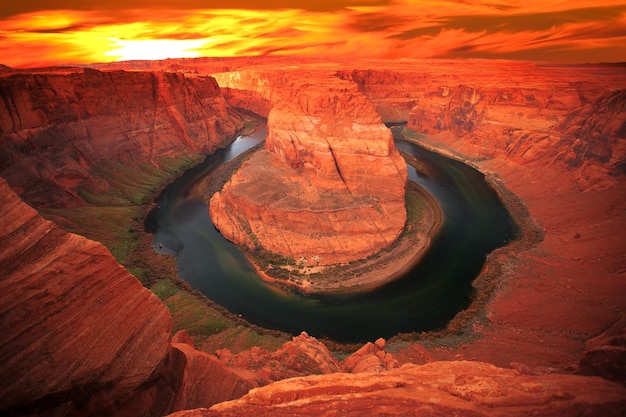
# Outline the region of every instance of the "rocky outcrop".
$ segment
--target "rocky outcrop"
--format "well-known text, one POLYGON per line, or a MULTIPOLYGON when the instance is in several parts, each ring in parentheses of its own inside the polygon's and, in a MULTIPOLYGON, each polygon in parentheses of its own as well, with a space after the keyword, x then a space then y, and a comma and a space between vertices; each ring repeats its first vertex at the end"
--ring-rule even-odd
POLYGON ((261 250, 293 259, 300 267, 337 264, 364 258, 390 245, 399 235, 405 224, 404 194, 407 175, 406 165, 393 144, 391 133, 381 122, 380 118, 354 85, 330 76, 318 75, 313 82, 298 72, 276 75, 276 86, 272 77, 262 78, 271 85, 260 82, 259 75, 253 82, 239 73, 230 75, 228 85, 232 87, 241 78, 241 89, 248 88, 267 97, 268 102, 277 101, 268 117, 268 131, 265 149, 248 159, 221 191, 212 197, 210 207, 212 220, 221 233, 230 240, 251 250, 261 250))
POLYGON ((523 164, 559 164, 570 170, 579 171, 578 185, 583 189, 595 187, 606 188, 621 168, 626 151, 623 139, 626 138, 626 90, 607 91, 598 97, 580 97, 572 85, 569 96, 560 91, 558 99, 544 90, 501 88, 482 89, 462 85, 449 90, 449 99, 436 107, 432 104, 424 108, 418 107, 410 117, 409 126, 416 130, 430 135, 443 137, 445 132, 452 133, 449 140, 458 142, 457 149, 476 158, 493 157, 504 154, 513 161, 523 164))
POLYGON ((209 409, 192 410, 174 414, 170 417, 239 416, 243 415, 266 416, 419 416, 506 416, 539 415, 577 416, 588 415, 621 416, 626 406, 626 388, 601 378, 570 375, 544 375, 539 377, 524 375, 510 369, 504 369, 480 362, 457 361, 453 362, 436 362, 424 365, 405 365, 397 369, 377 374, 343 374, 323 375, 289 379, 256 389, 240 399, 215 405, 209 409))
POLYGON ((91 69, 60 69, 58 70, 6 73, 0 79, 0 173, 26 202, 36 206, 65 207, 84 204, 84 199, 94 195, 120 195, 132 201, 134 196, 125 190, 131 185, 148 181, 140 175, 147 172, 166 171, 183 156, 199 157, 216 149, 227 139, 234 137, 243 124, 241 116, 226 104, 214 79, 207 76, 194 76, 172 73, 127 72, 123 71, 103 72, 91 69))
MULTIPOLYGON (((429 134, 420 139, 425 144, 471 162, 493 180, 515 211, 529 210, 525 232, 542 236, 490 255, 477 284, 478 293, 490 286, 490 299, 453 337, 453 343, 436 335, 424 335, 425 346, 395 341, 370 343, 342 362, 335 361, 326 349, 305 337, 291 342, 279 354, 258 349, 230 357, 226 350, 217 358, 194 351, 184 334, 175 339, 183 344, 168 347, 169 321, 160 304, 127 274, 100 245, 63 232, 20 203, 5 183, 0 183, 1 204, 0 283, 2 287, 0 361, 0 378, 12 382, 0 390, 0 413, 10 415, 34 413, 49 415, 155 415, 190 406, 205 407, 241 395, 250 387, 289 377, 296 377, 255 389, 238 401, 219 404, 210 409, 182 412, 186 415, 371 415, 621 415, 626 408, 624 387, 593 375, 623 381, 624 241, 621 231, 626 229, 624 168, 624 72, 601 68, 538 67, 531 64, 470 62, 406 63, 401 72, 383 66, 368 73, 348 68, 341 77, 355 81, 389 122, 410 118, 411 126, 429 134), (392 79, 387 93, 377 80, 392 79), (421 367, 408 362, 431 362, 421 367)), ((82 204, 75 191, 90 184, 81 177, 42 175, 64 166, 93 166, 71 146, 65 146, 79 163, 60 162, 55 144, 74 133, 71 129, 54 137, 55 126, 92 126, 86 121, 63 121, 74 104, 32 111, 26 122, 51 113, 60 119, 41 119, 43 126, 6 131, 7 115, 24 113, 2 109, 2 171, 12 173, 12 185, 36 204, 82 204), (47 182, 56 197, 31 187, 33 174, 56 180, 47 182), (7 167, 5 160, 19 166, 20 156, 28 159, 21 171, 7 167)), ((302 155, 319 162, 291 136, 281 134, 281 118, 289 125, 314 122, 304 113, 292 120, 281 114, 281 96, 261 99, 276 109, 276 154, 262 151, 268 167, 305 172, 296 162, 302 155)), ((56 98, 72 97, 76 84, 86 74, 105 79, 126 76, 158 81, 160 75, 85 72, 65 69, 66 74, 55 74, 53 91, 32 82, 49 78, 49 71, 29 74, 28 94, 49 94, 56 98)), ((317 180, 322 190, 330 170, 300 177, 303 185, 317 180)), ((107 181, 94 177, 94 190, 107 188, 107 181)), ((131 161, 135 151, 118 153, 131 161)), ((327 66, 318 71, 320 79, 328 75, 327 66)), ((270 86, 255 90, 260 98, 270 86)), ((281 91, 291 94, 288 82, 281 91)), ((275 191, 273 182, 264 191, 275 191)), ((110 151, 100 143, 99 152, 110 151)))
POLYGON ((257 380, 258 378, 251 372, 239 372, 226 366, 225 364, 215 357, 194 349, 191 345, 181 343, 172 343, 176 366, 171 368, 175 374, 180 373, 181 385, 177 392, 171 410, 174 411, 204 407, 241 397, 251 389, 261 385, 257 380))
POLYGON ((580 362, 579 372, 584 375, 596 375, 608 379, 621 382, 626 384, 626 318, 624 317, 600 335, 588 341, 585 353, 580 362))
POLYGON ((0 300, 0 333, 0 378, 4 382, 0 390, 0 415, 106 415, 115 412, 119 415, 157 414, 169 411, 174 388, 164 381, 162 374, 168 354, 171 319, 167 310, 156 297, 115 261, 112 255, 100 244, 63 231, 21 201, 4 180, 0 178, 0 300))
POLYGON ((374 343, 369 342, 344 360, 342 367, 344 372, 359 373, 376 373, 392 369, 399 367, 399 363, 395 359, 391 353, 385 352, 386 341, 382 338, 378 338, 374 343))
POLYGON ((321 342, 303 332, 274 352, 270 352, 257 347, 234 355, 227 349, 223 349, 216 352, 217 357, 227 366, 235 370, 245 370, 245 373, 252 373, 260 385, 264 385, 287 378, 316 374, 327 374, 339 372, 341 368, 339 364, 333 357, 327 347, 321 342))

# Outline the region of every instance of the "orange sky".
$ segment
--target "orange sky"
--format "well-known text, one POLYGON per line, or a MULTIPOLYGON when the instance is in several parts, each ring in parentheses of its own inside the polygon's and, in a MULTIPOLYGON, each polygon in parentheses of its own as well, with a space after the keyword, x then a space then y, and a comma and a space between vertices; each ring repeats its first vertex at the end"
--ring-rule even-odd
POLYGON ((448 0, 306 0, 273 0, 267 1, 229 0, 16 0, 0 6, 0 63, 16 67, 24 67, 101 62, 132 59, 158 59, 184 57, 290 54, 355 58, 452 57, 501 58, 570 63, 626 61, 626 1, 596 0, 551 1, 547 0, 448 0))

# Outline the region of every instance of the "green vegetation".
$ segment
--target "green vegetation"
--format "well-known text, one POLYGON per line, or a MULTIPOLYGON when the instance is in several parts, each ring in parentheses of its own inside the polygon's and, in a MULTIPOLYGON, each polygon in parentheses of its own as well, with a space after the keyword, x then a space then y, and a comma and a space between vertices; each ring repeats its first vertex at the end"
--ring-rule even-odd
POLYGON ((407 212, 407 218, 406 227, 419 224, 422 220, 424 215, 424 210, 426 209, 426 205, 424 199, 409 186, 405 195, 407 212))
POLYGON ((129 257, 136 249, 140 239, 142 227, 137 220, 141 207, 131 206, 87 206, 83 207, 61 209, 45 208, 40 210, 43 216, 54 221, 66 230, 100 242, 107 247, 118 261, 123 265, 128 261, 129 257))
POLYGON ((53 208, 40 209, 41 214, 54 221, 66 230, 100 242, 106 246, 120 263, 130 269, 134 267, 131 262, 143 237, 143 219, 150 208, 145 205, 150 202, 154 195, 179 173, 201 160, 201 155, 194 154, 175 158, 167 157, 159 157, 159 167, 145 163, 135 164, 131 167, 112 161, 106 162, 93 169, 97 179, 102 179, 112 186, 107 192, 96 192, 80 189, 77 194, 89 205, 82 207, 57 209, 53 208))
POLYGON ((200 154, 192 154, 178 157, 162 157, 158 158, 159 168, 149 163, 134 163, 130 167, 119 162, 109 161, 103 163, 94 169, 95 174, 99 177, 107 180, 114 187, 108 192, 95 195, 83 190, 81 195, 87 203, 94 205, 142 205, 148 203, 155 193, 159 191, 173 176, 203 159, 200 154))
POLYGON ((288 336, 277 332, 254 328, 253 326, 243 325, 241 319, 232 316, 220 307, 213 304, 202 295, 190 290, 184 282, 176 279, 161 279, 150 288, 164 303, 170 311, 173 321, 173 334, 180 330, 187 330, 197 344, 203 345, 203 350, 212 353, 227 346, 232 352, 236 352, 249 349, 255 345, 269 350, 275 350, 288 340, 288 336))
POLYGON ((424 139, 427 137, 423 133, 416 131, 407 127, 406 127, 402 130, 402 134, 406 140, 407 140, 419 141, 424 139))

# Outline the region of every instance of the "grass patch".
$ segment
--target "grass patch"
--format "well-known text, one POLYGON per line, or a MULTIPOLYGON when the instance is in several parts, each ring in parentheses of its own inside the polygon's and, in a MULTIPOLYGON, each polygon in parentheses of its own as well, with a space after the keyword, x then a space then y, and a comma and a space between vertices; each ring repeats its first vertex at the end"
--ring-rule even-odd
POLYGON ((406 140, 407 139, 418 141, 426 138, 426 135, 420 132, 414 130, 407 127, 403 127, 402 134, 406 140))
POLYGON ((409 188, 405 194, 407 214, 407 227, 412 224, 418 224, 422 221, 426 207, 424 200, 419 195, 409 188))
POLYGON ((212 354, 226 346, 233 353, 237 353, 248 350, 254 347, 259 347, 268 351, 274 351, 280 348, 288 339, 287 337, 266 333, 257 332, 242 326, 235 326, 227 329, 221 333, 210 336, 202 345, 202 350, 208 353, 212 354))
POLYGON ((173 319, 173 333, 183 329, 187 330, 194 339, 205 339, 209 336, 223 331, 233 325, 226 317, 217 311, 208 307, 201 299, 195 297, 188 292, 179 289, 163 301, 170 311, 173 319))
POLYGON ((202 156, 197 154, 174 157, 162 157, 158 159, 159 167, 146 163, 138 163, 130 167, 114 161, 107 161, 94 168, 94 174, 112 185, 107 192, 96 193, 85 189, 78 190, 78 195, 89 205, 82 207, 57 209, 53 208, 45 208, 39 209, 43 216, 55 222, 67 231, 81 235, 104 244, 121 264, 128 267, 143 282, 142 278, 150 275, 149 269, 130 264, 129 261, 134 258, 144 233, 142 220, 147 213, 146 204, 151 201, 156 193, 160 190, 179 173, 201 160, 202 156))
POLYGON ((163 301, 171 297, 181 290, 170 280, 166 279, 162 279, 158 281, 150 288, 153 293, 163 301))
POLYGON ((94 168, 95 174, 104 179, 113 186, 110 191, 99 195, 95 195, 86 190, 80 190, 81 195, 89 204, 98 205, 142 205, 148 203, 153 196, 158 191, 179 172, 200 161, 202 157, 198 153, 176 157, 160 157, 158 161, 159 167, 146 162, 136 163, 128 166, 116 161, 106 161, 94 168))
POLYGON ((48 208, 39 209, 43 216, 54 221, 67 231, 78 234, 99 242, 106 246, 120 263, 124 265, 129 258, 130 254, 136 250, 141 232, 138 227, 136 219, 140 208, 133 206, 109 206, 105 207, 95 206, 60 209, 48 208))
POLYGON ((203 350, 212 353, 227 346, 233 353, 246 350, 256 346, 269 350, 275 350, 289 340, 288 336, 279 332, 268 331, 241 325, 240 319, 226 312, 220 307, 214 305, 204 297, 189 291, 184 284, 180 285, 169 279, 161 279, 150 288, 163 302, 169 310, 173 321, 172 335, 180 330, 187 330, 197 344, 203 346, 203 350))

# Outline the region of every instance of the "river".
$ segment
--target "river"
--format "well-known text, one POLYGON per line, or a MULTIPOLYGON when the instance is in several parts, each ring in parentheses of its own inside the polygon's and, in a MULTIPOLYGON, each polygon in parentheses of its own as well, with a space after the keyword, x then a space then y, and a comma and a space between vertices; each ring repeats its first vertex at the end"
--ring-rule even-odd
POLYGON ((251 136, 238 138, 232 145, 208 157, 205 162, 191 169, 164 190, 157 201, 158 205, 150 214, 155 250, 176 256, 180 277, 211 299, 254 324, 295 334, 305 331, 315 337, 326 337, 342 342, 361 342, 408 332, 442 329, 455 314, 470 305, 473 295, 472 282, 481 271, 488 253, 514 239, 517 233, 517 227, 496 193, 485 180, 484 175, 467 165, 427 150, 401 139, 400 126, 393 130, 398 149, 417 158, 422 165, 419 170, 409 164, 409 180, 417 183, 434 196, 444 213, 444 223, 419 264, 400 278, 378 289, 363 293, 304 296, 279 290, 262 281, 243 255, 214 228, 203 200, 190 194, 190 189, 211 171, 264 140, 265 130, 251 136))

